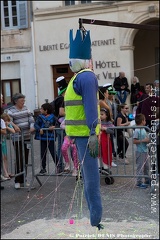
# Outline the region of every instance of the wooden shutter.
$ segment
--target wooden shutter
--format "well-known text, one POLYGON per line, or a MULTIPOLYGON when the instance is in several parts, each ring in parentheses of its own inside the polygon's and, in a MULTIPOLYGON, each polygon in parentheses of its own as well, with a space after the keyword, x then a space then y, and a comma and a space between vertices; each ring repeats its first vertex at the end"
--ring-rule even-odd
POLYGON ((27 1, 21 1, 17 2, 20 4, 18 4, 19 10, 19 28, 21 29, 28 28, 28 16, 27 5, 27 1))

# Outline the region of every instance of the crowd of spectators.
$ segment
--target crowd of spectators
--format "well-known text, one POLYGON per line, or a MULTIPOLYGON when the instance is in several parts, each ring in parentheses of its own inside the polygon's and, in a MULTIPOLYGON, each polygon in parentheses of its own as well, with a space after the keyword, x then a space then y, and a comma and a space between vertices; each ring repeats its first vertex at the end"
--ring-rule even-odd
MULTIPOLYGON (((54 130, 55 127, 60 129, 61 119, 65 117, 64 104, 64 97, 68 84, 63 76, 60 76, 57 80, 58 89, 59 89, 58 97, 50 103, 43 104, 41 108, 42 109, 41 114, 37 117, 36 122, 28 108, 24 105, 25 101, 25 97, 22 93, 17 93, 12 97, 12 102, 7 105, 2 103, 2 111, 1 116, 4 116, 8 118, 6 127, 14 136, 13 146, 14 146, 16 154, 16 165, 14 174, 8 173, 8 169, 7 154, 7 150, 5 146, 5 153, 2 152, 1 166, 1 170, 5 175, 1 174, 1 181, 9 179, 20 172, 24 170, 22 155, 22 148, 25 152, 25 164, 27 166, 29 150, 26 144, 22 145, 22 139, 18 137, 22 128, 25 132, 25 138, 26 142, 30 140, 30 134, 35 132, 35 138, 41 140, 41 158, 42 162, 40 173, 42 175, 46 173, 46 148, 48 146, 56 165, 57 175, 66 172, 70 172, 71 166, 76 167, 73 170, 73 176, 77 176, 78 170, 78 156, 76 152, 76 145, 74 144, 74 140, 68 138, 66 146, 66 139, 67 137, 64 129, 56 133, 56 139, 52 136, 48 143, 42 138, 44 134, 41 129, 45 126, 43 118, 47 121, 51 116, 55 116, 53 122, 50 127, 50 131, 54 130), (56 153, 54 148, 51 143, 58 138, 58 149, 56 153), (69 163, 68 159, 72 156, 73 148, 75 153, 74 156, 73 164, 69 163), (72 152, 68 156, 68 151, 72 152), (41 127, 39 124, 41 120, 41 127), (42 143, 45 142, 44 147, 42 143), (64 146, 65 148, 65 154, 64 151, 64 146)), ((155 80, 154 83, 147 83, 145 87, 140 85, 139 79, 135 76, 132 78, 130 91, 127 79, 124 72, 120 72, 118 77, 116 77, 112 87, 111 82, 99 87, 99 105, 102 112, 111 116, 110 120, 113 126, 126 126, 130 125, 129 113, 133 114, 133 120, 137 114, 143 114, 145 118, 145 125, 151 128, 151 121, 158 119, 157 115, 152 113, 159 107, 159 80, 155 80), (130 94, 130 105, 126 103, 127 98, 130 94)), ((117 130, 117 132, 108 133, 109 130, 106 129, 107 137, 109 140, 105 141, 106 147, 112 154, 106 154, 106 158, 102 161, 111 167, 116 167, 117 165, 115 161, 118 159, 122 161, 126 164, 130 164, 126 155, 129 144, 128 140, 121 129, 117 130), (115 137, 117 138, 115 142, 115 137)), ((24 183, 26 176, 21 175, 15 177, 15 188, 17 189, 24 185, 24 183)), ((100 150, 104 149, 104 141, 100 140, 103 146, 100 150)), ((25 173, 27 176, 27 168, 26 169, 25 173)), ((101 135, 103 131, 101 127, 101 135)), ((3 145, 4 140, 2 142, 3 145)))

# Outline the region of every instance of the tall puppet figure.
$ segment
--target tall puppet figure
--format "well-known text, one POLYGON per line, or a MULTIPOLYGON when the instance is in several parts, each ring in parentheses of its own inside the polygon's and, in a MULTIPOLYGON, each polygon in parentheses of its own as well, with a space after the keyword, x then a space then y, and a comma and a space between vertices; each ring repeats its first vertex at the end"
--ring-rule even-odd
POLYGON ((71 137, 74 137, 76 142, 84 185, 85 196, 88 206, 90 213, 90 222, 92 226, 97 226, 99 230, 104 226, 100 224, 102 215, 102 208, 100 190, 100 179, 98 165, 98 140, 97 136, 99 135, 100 128, 99 121, 100 113, 99 115, 98 98, 98 82, 96 77, 94 73, 90 68, 91 58, 91 48, 90 31, 82 32, 81 30, 77 30, 76 36, 73 41, 73 30, 70 30, 70 47, 69 64, 71 69, 75 74, 71 79, 67 88, 64 99, 65 101, 65 116, 66 134, 71 137))

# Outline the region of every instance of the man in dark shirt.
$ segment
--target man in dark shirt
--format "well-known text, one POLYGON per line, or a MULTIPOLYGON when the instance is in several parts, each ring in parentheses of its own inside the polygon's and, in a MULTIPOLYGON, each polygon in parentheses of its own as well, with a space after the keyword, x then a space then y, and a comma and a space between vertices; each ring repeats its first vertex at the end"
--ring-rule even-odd
POLYGON ((141 113, 145 115, 146 121, 146 127, 147 125, 150 129, 151 127, 151 121, 156 119, 156 113, 155 115, 156 109, 159 105, 159 97, 156 96, 156 93, 152 83, 147 83, 145 87, 145 93, 141 96, 139 104, 137 108, 136 113, 137 114, 141 113))
MULTIPOLYGON (((61 76, 56 79, 56 82, 58 86, 59 91, 58 93, 58 97, 53 100, 55 101, 51 102, 52 107, 53 105, 54 111, 54 115, 57 117, 56 128, 60 128, 60 124, 59 120, 60 118, 65 116, 64 105, 64 95, 67 88, 68 84, 66 81, 64 76, 61 76)), ((64 134, 61 129, 57 129, 56 132, 56 133, 58 140, 58 154, 57 152, 58 157, 59 161, 58 159, 57 173, 60 174, 63 172, 63 167, 64 169, 63 162, 63 158, 61 152, 61 147, 63 142, 64 134)))
POLYGON ((131 91, 127 88, 129 87, 127 78, 125 77, 125 73, 123 72, 119 72, 119 76, 115 78, 113 85, 113 86, 117 92, 117 94, 118 98, 121 103, 125 103, 126 101, 127 96, 130 92, 131 91))

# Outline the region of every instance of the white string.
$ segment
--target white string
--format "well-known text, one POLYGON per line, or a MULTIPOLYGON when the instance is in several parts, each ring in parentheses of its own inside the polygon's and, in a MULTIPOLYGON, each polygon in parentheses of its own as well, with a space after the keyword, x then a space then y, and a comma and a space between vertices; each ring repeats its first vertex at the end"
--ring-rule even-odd
POLYGON ((151 65, 141 68, 133 70, 131 70, 132 72, 135 71, 139 71, 145 69, 150 68, 154 66, 159 65, 159 63, 157 63, 152 65, 151 65))
MULTIPOLYGON (((140 103, 148 99, 150 96, 148 96, 148 97, 140 101, 137 102, 140 103)), ((135 103, 133 104, 126 104, 129 106, 135 105, 135 103)), ((99 90, 101 89, 97 90, 104 96, 104 94, 99 90)), ((116 103, 118 107, 118 105, 121 105, 121 102, 120 104, 116 103)), ((106 102, 106 104, 107 104, 107 103, 106 102)))

